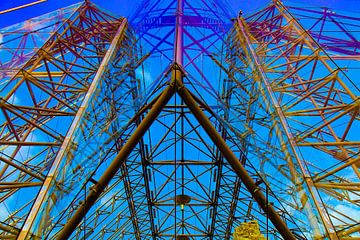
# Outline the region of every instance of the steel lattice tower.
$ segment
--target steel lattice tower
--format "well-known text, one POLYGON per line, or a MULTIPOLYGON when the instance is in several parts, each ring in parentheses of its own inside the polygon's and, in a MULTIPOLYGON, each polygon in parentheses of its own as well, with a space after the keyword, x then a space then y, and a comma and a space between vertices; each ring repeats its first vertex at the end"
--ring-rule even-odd
POLYGON ((144 1, 130 19, 116 17, 88 1, 71 6, 0 30, 0 108, 0 239, 184 239, 232 239, 236 227, 251 220, 257 220, 262 233, 270 239, 357 239, 360 235, 360 116, 360 93, 358 85, 360 18, 336 13, 326 8, 316 10, 297 6, 287 6, 276 0, 258 12, 251 14, 234 14, 223 0, 144 1))

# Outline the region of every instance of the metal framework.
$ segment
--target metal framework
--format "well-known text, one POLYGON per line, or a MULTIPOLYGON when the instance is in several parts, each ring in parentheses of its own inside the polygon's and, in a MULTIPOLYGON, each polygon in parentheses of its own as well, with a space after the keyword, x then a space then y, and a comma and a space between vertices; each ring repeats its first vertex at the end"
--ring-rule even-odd
POLYGON ((235 228, 245 221, 256 220, 262 233, 270 239, 355 239, 360 235, 359 130, 360 92, 356 82, 356 71, 359 59, 359 18, 338 14, 329 9, 314 10, 296 6, 286 6, 276 0, 257 13, 243 17, 240 11, 237 17, 222 0, 201 1, 171 0, 143 1, 131 19, 115 17, 87 1, 0 30, 1 77, 0 130, 0 239, 231 239, 235 228))

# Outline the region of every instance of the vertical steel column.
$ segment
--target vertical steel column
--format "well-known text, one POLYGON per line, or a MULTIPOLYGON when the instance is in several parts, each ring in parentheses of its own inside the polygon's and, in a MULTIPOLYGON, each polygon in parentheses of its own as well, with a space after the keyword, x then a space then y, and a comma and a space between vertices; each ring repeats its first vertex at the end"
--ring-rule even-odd
MULTIPOLYGON (((178 81, 182 83, 183 77, 182 69, 183 63, 183 55, 184 51, 183 46, 183 20, 184 0, 177 0, 176 19, 175 28, 174 51, 174 62, 172 72, 172 76, 174 80, 175 85, 178 81)), ((177 168, 177 164, 176 157, 174 159, 174 169, 175 173, 174 177, 175 187, 175 199, 177 196, 177 173, 176 175, 177 168)), ((174 210, 174 214, 175 219, 174 224, 175 231, 174 238, 177 238, 177 211, 176 202, 174 202, 175 205, 174 210)), ((175 157, 177 152, 176 143, 176 136, 177 132, 175 134, 175 157)), ((176 112, 176 106, 174 116, 175 122, 176 122, 177 113, 176 112)), ((176 126, 174 131, 177 131, 176 126)), ((176 99, 174 104, 176 105, 176 99)), ((182 148, 181 151, 185 151, 182 148)), ((180 141, 184 141, 183 139, 180 141)))
POLYGON ((222 154, 227 160, 246 187, 277 229, 284 239, 289 240, 294 240, 296 239, 290 230, 272 206, 268 204, 265 197, 259 188, 255 183, 248 173, 239 160, 228 146, 224 140, 198 105, 194 99, 191 94, 181 82, 177 80, 177 91, 186 104, 214 143, 218 147, 222 154))
POLYGON ((174 47, 174 62, 181 66, 183 65, 183 18, 184 0, 178 0, 176 14, 175 36, 174 47))

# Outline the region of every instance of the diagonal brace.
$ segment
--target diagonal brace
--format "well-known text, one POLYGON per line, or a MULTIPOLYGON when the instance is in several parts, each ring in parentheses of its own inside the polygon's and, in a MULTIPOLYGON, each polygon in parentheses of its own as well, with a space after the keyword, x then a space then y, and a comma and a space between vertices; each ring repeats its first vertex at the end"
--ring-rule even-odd
POLYGON ((59 240, 68 239, 72 233, 76 228, 86 214, 94 204, 109 183, 115 175, 120 167, 125 161, 129 155, 133 150, 142 138, 146 132, 158 116, 164 107, 173 95, 174 95, 175 91, 173 84, 170 84, 161 94, 149 112, 146 116, 141 122, 138 127, 123 147, 110 165, 98 181, 92 188, 84 203, 79 207, 71 218, 66 224, 59 234, 58 237, 59 240))
POLYGON ((177 79, 176 86, 177 84, 177 91, 186 104, 194 115, 200 124, 217 147, 230 164, 235 172, 241 180, 265 213, 266 213, 269 218, 284 239, 290 240, 294 240, 296 239, 290 230, 275 210, 267 201, 264 195, 249 175, 247 171, 243 166, 239 160, 228 146, 225 141, 214 127, 210 121, 198 105, 189 90, 184 86, 182 82, 177 79))
POLYGON ((201 109, 192 95, 182 82, 183 72, 174 66, 172 73, 172 79, 171 83, 160 95, 149 112, 127 142, 96 184, 92 188, 90 193, 83 204, 78 208, 73 216, 66 224, 57 237, 61 240, 69 238, 72 233, 76 228, 86 214, 94 204, 129 155, 139 142, 163 109, 167 103, 176 91, 184 101, 191 111, 217 147, 230 164, 235 172, 239 177, 246 187, 277 229, 284 239, 291 240, 296 239, 290 230, 272 206, 269 205, 264 195, 235 155, 214 127, 210 121, 201 109))

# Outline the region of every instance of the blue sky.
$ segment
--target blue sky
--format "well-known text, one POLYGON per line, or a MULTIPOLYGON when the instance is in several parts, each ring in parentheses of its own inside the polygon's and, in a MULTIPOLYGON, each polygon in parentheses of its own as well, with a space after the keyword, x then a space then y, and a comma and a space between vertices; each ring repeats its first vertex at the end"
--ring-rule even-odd
MULTIPOLYGON (((0 15, 0 28, 23 21, 30 18, 70 5, 77 2, 76 0, 48 0, 48 1, 35 6, 5 14, 0 15)), ((285 1, 291 5, 295 4, 310 7, 312 4, 314 7, 323 6, 331 7, 334 11, 351 11, 353 15, 360 11, 360 7, 358 4, 359 0, 318 0, 303 0, 305 1, 296 0, 294 1, 285 1)), ((127 16, 131 15, 141 0, 94 0, 95 3, 110 11, 120 15, 127 16)), ((235 12, 242 9, 245 15, 253 12, 265 6, 270 0, 227 0, 232 6, 235 12)), ((0 10, 2 10, 28 3, 35 0, 20 0, 16 1, 4 0, 0 0, 0 10)))
MULTIPOLYGON (((48 12, 79 2, 79 0, 47 0, 47 1, 36 5, 12 12, 3 14, 0 15, 0 28, 11 25, 48 12)), ((308 7, 311 6, 317 7, 322 6, 330 7, 336 11, 350 11, 354 14, 358 15, 360 12, 359 0, 293 0, 289 1, 285 0, 284 2, 291 5, 296 4, 296 5, 300 4, 308 7)), ((122 16, 129 16, 134 11, 141 0, 91 0, 95 3, 110 11, 122 16)), ((235 12, 242 9, 245 15, 261 8, 270 2, 272 0, 225 0, 231 5, 235 12)), ((28 3, 34 2, 36 0, 19 0, 15 1, 7 0, 2 0, 0 3, 0 11, 28 3)))

